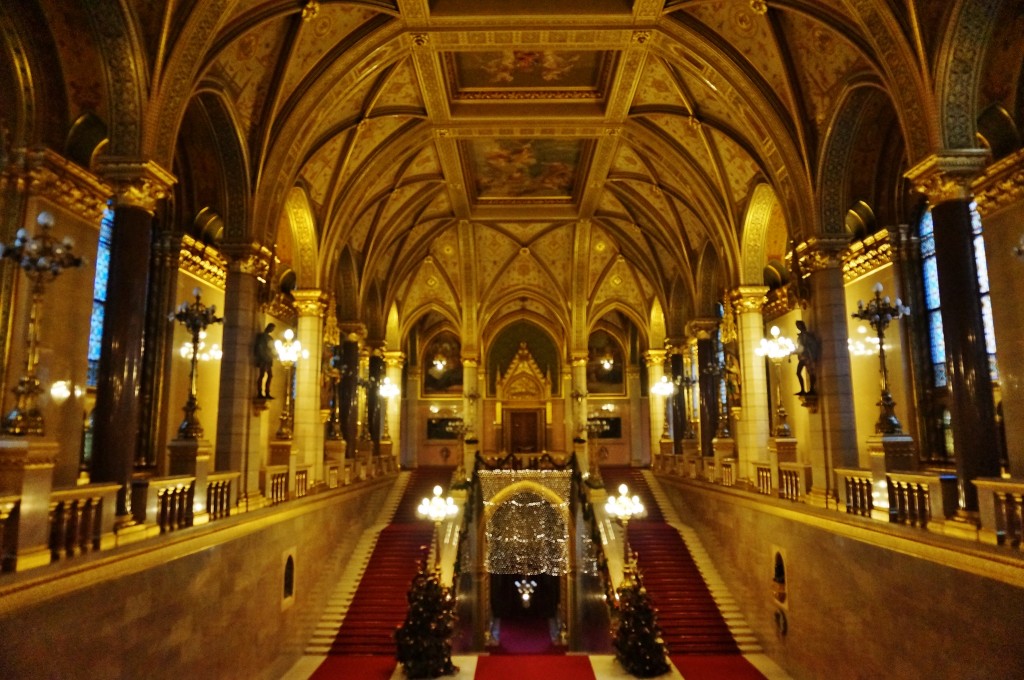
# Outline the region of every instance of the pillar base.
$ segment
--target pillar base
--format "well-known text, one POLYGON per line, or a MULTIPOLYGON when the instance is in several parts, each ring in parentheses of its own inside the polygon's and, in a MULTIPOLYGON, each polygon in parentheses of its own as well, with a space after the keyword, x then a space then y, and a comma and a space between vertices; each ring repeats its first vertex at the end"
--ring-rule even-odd
POLYGON ((0 495, 20 496, 16 546, 12 546, 14 555, 3 565, 5 570, 21 569, 50 563, 49 540, 50 533, 49 512, 53 487, 53 473, 59 448, 58 442, 32 437, 1 437, 0 442, 0 495))
POLYGON ((721 483, 723 479, 722 467, 726 459, 733 460, 735 453, 735 440, 730 437, 717 437, 712 440, 712 447, 714 455, 714 479, 708 481, 713 481, 717 483, 721 483))

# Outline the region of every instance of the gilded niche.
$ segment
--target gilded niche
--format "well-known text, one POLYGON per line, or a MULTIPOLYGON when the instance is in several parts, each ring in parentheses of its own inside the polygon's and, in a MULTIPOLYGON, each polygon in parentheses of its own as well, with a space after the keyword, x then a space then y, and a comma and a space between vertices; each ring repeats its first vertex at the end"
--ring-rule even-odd
POLYGON ((551 393, 551 381, 538 366, 524 341, 520 342, 518 351, 504 374, 499 373, 497 384, 497 395, 500 400, 514 400, 521 401, 546 399, 551 393))

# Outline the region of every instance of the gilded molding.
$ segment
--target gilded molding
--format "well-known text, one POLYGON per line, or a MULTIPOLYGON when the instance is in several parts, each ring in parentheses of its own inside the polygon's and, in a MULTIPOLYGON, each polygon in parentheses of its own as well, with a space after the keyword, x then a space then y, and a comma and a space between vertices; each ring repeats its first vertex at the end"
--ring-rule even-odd
POLYGON ((1000 160, 986 168, 984 174, 973 183, 972 188, 979 212, 983 217, 1024 201, 1024 149, 1000 160))
POLYGON ((844 281, 848 283, 893 261, 892 245, 888 231, 882 231, 851 244, 844 259, 843 266, 844 281))
POLYGON ((157 202, 167 197, 176 179, 173 175, 152 161, 142 161, 138 159, 108 156, 101 159, 99 163, 99 171, 101 176, 113 185, 113 202, 116 207, 126 206, 139 208, 151 214, 155 213, 157 202))
POLYGON ((299 289, 292 291, 292 296, 294 300, 294 307, 299 317, 321 317, 326 309, 327 305, 327 295, 318 289, 299 289))
POLYGON ((385 350, 383 356, 385 363, 388 368, 399 368, 403 366, 406 358, 404 352, 396 350, 385 350))
POLYGON ((298 316, 293 305, 285 298, 283 294, 279 293, 266 306, 265 310, 268 315, 281 320, 291 326, 297 326, 298 316))
POLYGON ((30 150, 26 155, 27 175, 27 184, 23 184, 30 194, 44 198, 72 212, 98 224, 102 217, 107 205, 107 200, 112 192, 110 186, 76 164, 71 162, 49 149, 30 150))
POLYGON ((228 260, 228 269, 235 272, 255 276, 264 280, 268 277, 273 254, 266 247, 256 243, 223 243, 219 249, 228 260))
POLYGON ((765 303, 761 310, 762 316, 766 321, 780 317, 790 311, 790 300, 789 287, 793 285, 791 284, 772 290, 767 294, 765 303))
POLYGON ((362 345, 366 338, 368 333, 367 327, 364 323, 357 321, 347 321, 338 323, 340 333, 345 340, 357 342, 362 345))
POLYGON ((226 289, 226 280, 227 264, 224 256, 213 247, 199 242, 187 234, 183 234, 181 240, 178 268, 189 273, 205 283, 222 290, 226 289))
POLYGON ((766 296, 769 290, 767 286, 740 286, 730 292, 730 297, 733 309, 737 314, 756 313, 760 313, 766 301, 766 296))
POLYGON ((971 184, 983 171, 990 152, 984 149, 958 149, 939 152, 930 156, 907 171, 905 175, 918 192, 925 194, 930 205, 934 206, 946 202, 956 200, 968 200, 971 195, 971 184))
POLYGON ((848 236, 844 235, 839 237, 826 238, 816 237, 797 245, 794 256, 799 259, 799 269, 807 274, 811 274, 828 269, 838 268, 843 265, 844 257, 849 241, 848 236))
POLYGON ((687 335, 698 340, 706 340, 710 339, 719 326, 719 320, 716 318, 702 318, 689 321, 686 325, 686 329, 687 335))
POLYGON ((664 363, 668 354, 668 351, 664 349, 652 349, 645 352, 643 356, 647 367, 662 366, 664 363))

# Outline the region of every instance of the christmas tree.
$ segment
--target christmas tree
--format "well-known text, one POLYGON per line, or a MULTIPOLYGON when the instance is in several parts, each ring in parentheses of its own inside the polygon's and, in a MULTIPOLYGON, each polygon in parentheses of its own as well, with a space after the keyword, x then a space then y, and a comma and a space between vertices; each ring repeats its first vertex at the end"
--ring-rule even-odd
POLYGON ((620 611, 617 628, 612 635, 617 659, 624 669, 636 677, 646 678, 661 675, 669 671, 669 665, 666 658, 667 653, 650 599, 644 587, 634 553, 625 565, 623 582, 618 589, 620 611))
POLYGON ((425 555, 421 558, 419 571, 413 579, 407 597, 409 608, 405 621, 395 632, 397 647, 397 658, 409 678, 433 678, 457 673, 458 669, 451 661, 451 640, 456 619, 454 608, 455 602, 448 587, 441 585, 438 571, 428 572, 426 565, 427 560, 425 555))

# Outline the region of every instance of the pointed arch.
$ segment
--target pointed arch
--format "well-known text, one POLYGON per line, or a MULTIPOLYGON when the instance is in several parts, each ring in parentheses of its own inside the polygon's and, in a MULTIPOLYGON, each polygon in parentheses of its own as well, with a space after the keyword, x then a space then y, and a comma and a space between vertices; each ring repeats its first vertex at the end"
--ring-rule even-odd
POLYGON ((297 246, 296 261, 292 263, 296 271, 298 288, 311 289, 319 288, 320 278, 317 264, 319 260, 317 249, 317 233, 312 210, 306 190, 300 187, 293 187, 286 200, 285 212, 294 242, 297 246))
POLYGON ((740 285, 761 285, 763 278, 763 269, 767 261, 766 237, 772 210, 777 201, 777 197, 769 185, 761 183, 754 188, 743 221, 741 255, 742 263, 740 285))

